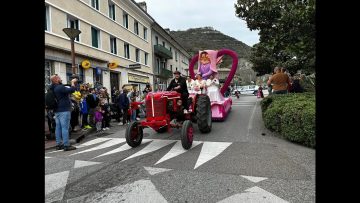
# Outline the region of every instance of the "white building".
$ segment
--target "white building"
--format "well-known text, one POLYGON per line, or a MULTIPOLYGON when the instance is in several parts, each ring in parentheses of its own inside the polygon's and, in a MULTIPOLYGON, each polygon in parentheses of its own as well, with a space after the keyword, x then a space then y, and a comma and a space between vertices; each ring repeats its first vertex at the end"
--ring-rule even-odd
POLYGON ((71 66, 71 51, 70 40, 62 29, 68 27, 79 29, 81 33, 75 41, 75 62, 78 67, 78 72, 81 80, 85 83, 96 84, 94 83, 99 82, 110 90, 114 87, 119 90, 122 85, 130 83, 138 84, 143 88, 147 82, 152 85, 153 79, 153 51, 151 31, 151 26, 154 20, 132 0, 45 0, 45 14, 46 18, 45 33, 45 85, 50 83, 49 79, 50 75, 55 74, 60 75, 64 83, 69 82, 69 77, 72 73, 71 66), (83 60, 88 60, 91 64, 91 68, 85 69, 80 65, 83 60), (117 62, 119 66, 114 69, 110 69, 107 64, 112 62, 117 62), (129 64, 140 64, 141 69, 129 69, 129 64))

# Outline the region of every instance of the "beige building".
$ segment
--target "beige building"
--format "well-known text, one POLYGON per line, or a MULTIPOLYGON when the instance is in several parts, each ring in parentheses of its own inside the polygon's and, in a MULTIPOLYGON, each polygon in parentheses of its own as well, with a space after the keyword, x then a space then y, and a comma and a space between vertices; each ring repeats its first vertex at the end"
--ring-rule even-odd
POLYGON ((45 0, 45 13, 46 17, 45 34, 45 76, 46 86, 50 83, 49 79, 50 75, 55 74, 60 75, 64 83, 68 83, 69 79, 72 74, 71 63, 71 48, 70 40, 62 29, 69 27, 78 29, 82 32, 75 41, 75 60, 80 78, 85 83, 89 83, 95 86, 102 85, 109 89, 109 94, 112 88, 120 89, 122 85, 131 83, 137 84, 140 89, 144 88, 146 83, 153 85, 153 51, 151 27, 154 21, 149 15, 145 12, 132 0, 45 0), (91 68, 85 69, 80 65, 83 60, 88 60, 91 64, 91 68), (119 66, 114 69, 109 68, 107 63, 117 62, 119 66), (132 64, 140 64, 140 69, 132 69, 128 67, 132 64))
POLYGON ((173 77, 173 72, 177 70, 181 72, 182 76, 188 75, 188 71, 189 62, 191 57, 189 53, 170 35, 170 29, 163 29, 160 25, 155 22, 152 28, 152 39, 153 47, 154 80, 154 86, 155 90, 165 90, 173 77))

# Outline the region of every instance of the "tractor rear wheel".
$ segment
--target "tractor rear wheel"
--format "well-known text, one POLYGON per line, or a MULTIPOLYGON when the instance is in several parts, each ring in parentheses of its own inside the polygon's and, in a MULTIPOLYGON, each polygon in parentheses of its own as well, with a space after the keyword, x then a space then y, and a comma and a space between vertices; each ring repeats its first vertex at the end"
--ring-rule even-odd
POLYGON ((184 149, 186 149, 186 150, 191 148, 193 140, 193 128, 192 124, 190 120, 185 120, 182 126, 181 133, 181 142, 184 149))
POLYGON ((199 95, 197 101, 196 114, 197 122, 199 130, 203 133, 208 133, 211 131, 212 123, 212 118, 211 105, 209 97, 206 95, 199 95))
POLYGON ((137 121, 133 121, 127 126, 125 134, 127 144, 132 147, 136 147, 140 145, 142 141, 143 137, 143 130, 142 128, 137 121))

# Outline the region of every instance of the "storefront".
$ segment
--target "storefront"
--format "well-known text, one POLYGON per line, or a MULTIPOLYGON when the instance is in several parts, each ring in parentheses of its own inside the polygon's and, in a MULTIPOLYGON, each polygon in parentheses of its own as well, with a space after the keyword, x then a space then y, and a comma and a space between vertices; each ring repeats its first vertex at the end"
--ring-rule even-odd
POLYGON ((143 97, 143 92, 142 92, 145 88, 147 84, 150 84, 150 78, 147 76, 138 75, 130 73, 128 73, 128 80, 129 84, 133 84, 135 86, 136 84, 136 91, 139 91, 141 97, 142 95, 143 97))

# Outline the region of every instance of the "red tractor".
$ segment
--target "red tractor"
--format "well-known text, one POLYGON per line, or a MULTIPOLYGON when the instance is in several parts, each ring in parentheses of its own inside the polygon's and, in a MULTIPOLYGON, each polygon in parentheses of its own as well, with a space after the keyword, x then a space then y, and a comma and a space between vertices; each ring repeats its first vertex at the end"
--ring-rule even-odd
POLYGON ((127 127, 125 136, 128 145, 135 148, 141 144, 143 136, 143 128, 151 128, 159 133, 170 132, 172 128, 181 128, 181 142, 184 149, 188 149, 192 146, 193 138, 193 122, 197 124, 200 132, 207 133, 211 131, 212 123, 211 103, 209 97, 205 94, 190 94, 188 99, 189 111, 187 112, 182 109, 181 100, 181 94, 175 91, 164 91, 160 92, 152 92, 148 93, 145 99, 146 113, 146 120, 142 121, 132 121, 127 127))

